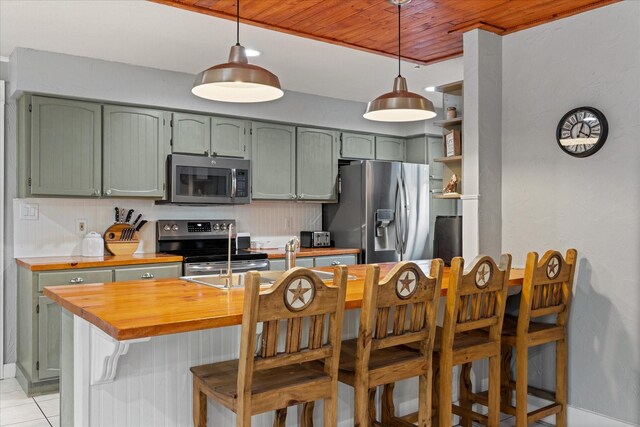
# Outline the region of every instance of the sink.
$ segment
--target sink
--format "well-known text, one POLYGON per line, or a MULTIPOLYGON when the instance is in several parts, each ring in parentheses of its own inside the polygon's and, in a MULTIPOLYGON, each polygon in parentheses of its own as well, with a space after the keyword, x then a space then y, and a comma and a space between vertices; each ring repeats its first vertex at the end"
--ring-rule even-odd
MULTIPOLYGON (((222 289, 228 289, 227 286, 228 276, 210 275, 199 275, 197 276, 186 276, 181 278, 191 282, 222 289)), ((259 271, 260 275, 260 284, 261 288, 267 288, 276 282, 279 277, 283 275, 286 271, 259 271)), ((237 273, 232 275, 232 287, 234 288, 245 287, 246 273, 237 273)), ((311 270, 323 281, 332 281, 334 274, 331 272, 327 272, 315 270, 311 270)), ((356 280, 356 276, 348 275, 347 280, 356 280)))

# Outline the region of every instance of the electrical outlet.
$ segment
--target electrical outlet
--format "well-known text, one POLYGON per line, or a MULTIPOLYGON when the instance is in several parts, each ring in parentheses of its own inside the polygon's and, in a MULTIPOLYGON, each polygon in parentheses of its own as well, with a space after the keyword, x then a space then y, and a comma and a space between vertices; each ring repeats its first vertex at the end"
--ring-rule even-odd
POLYGON ((39 204, 35 203, 26 204, 28 203, 22 203, 20 207, 20 211, 19 218, 22 220, 38 220, 39 212, 39 204))
POLYGON ((87 231, 87 220, 85 219, 76 219, 76 233, 83 234, 85 234, 87 231))
POLYGON ((284 217, 284 226, 286 230, 290 230, 292 227, 292 218, 290 217, 284 217))

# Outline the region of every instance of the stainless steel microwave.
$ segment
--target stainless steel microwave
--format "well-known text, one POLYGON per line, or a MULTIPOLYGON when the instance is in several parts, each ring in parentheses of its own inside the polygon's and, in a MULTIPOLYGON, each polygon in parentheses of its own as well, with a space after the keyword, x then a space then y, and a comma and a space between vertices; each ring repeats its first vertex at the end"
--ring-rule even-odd
POLYGON ((168 156, 167 166, 168 170, 168 187, 167 198, 164 202, 180 204, 250 204, 250 161, 243 159, 194 155, 173 154, 168 156))

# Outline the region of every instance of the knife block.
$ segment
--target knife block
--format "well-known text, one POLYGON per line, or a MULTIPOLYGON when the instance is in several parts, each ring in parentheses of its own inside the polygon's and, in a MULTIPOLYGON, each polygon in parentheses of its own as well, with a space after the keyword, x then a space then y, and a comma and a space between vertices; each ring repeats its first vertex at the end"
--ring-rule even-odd
POLYGON ((132 233, 130 239, 125 240, 121 240, 125 231, 131 228, 129 224, 124 224, 116 223, 108 228, 105 232, 103 237, 104 239, 106 249, 114 255, 132 255, 137 249, 139 245, 139 234, 136 230, 132 233))

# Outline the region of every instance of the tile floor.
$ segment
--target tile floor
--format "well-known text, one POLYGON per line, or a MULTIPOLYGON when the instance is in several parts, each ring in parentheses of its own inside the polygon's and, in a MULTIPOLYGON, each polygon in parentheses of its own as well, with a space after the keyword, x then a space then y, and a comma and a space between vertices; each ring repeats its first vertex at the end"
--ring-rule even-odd
POLYGON ((14 377, 10 379, 0 380, 0 426, 23 427, 58 427, 60 423, 59 420, 59 393, 38 396, 31 398, 27 397, 14 377))
MULTIPOLYGON (((13 379, 0 380, 0 427, 10 426, 13 427, 59 427, 60 422, 59 417, 59 395, 58 393, 28 398, 22 390, 17 381, 13 379)), ((515 426, 515 418, 508 415, 503 415, 500 427, 511 427, 515 426)), ((480 424, 473 423, 474 426, 480 426, 480 424)))

